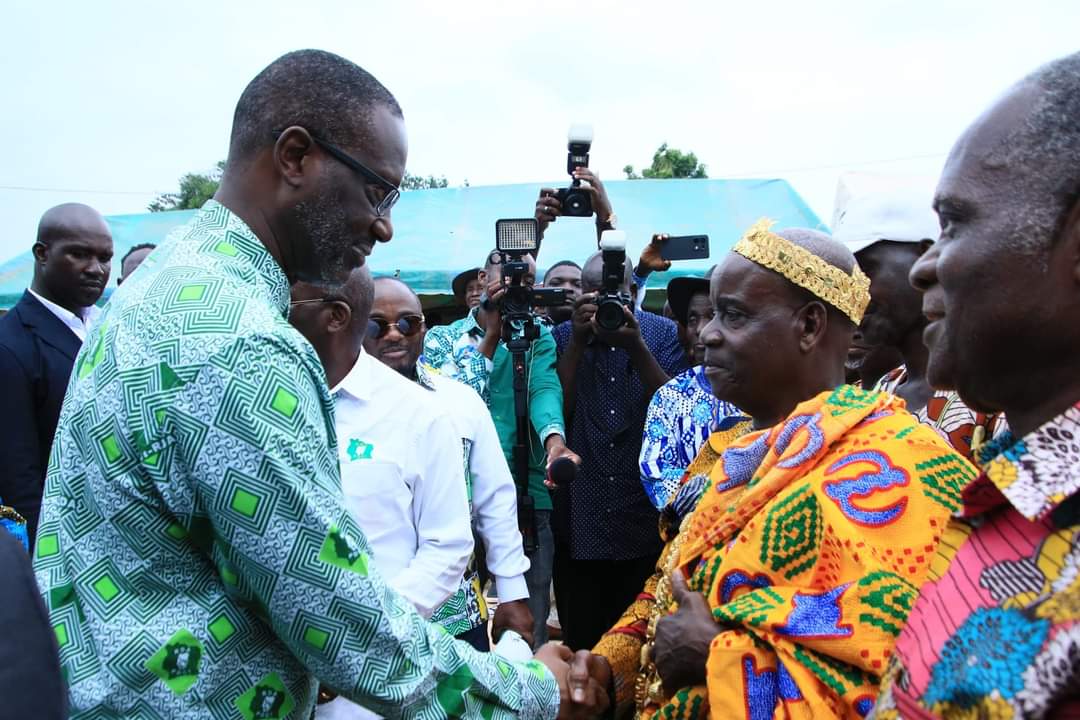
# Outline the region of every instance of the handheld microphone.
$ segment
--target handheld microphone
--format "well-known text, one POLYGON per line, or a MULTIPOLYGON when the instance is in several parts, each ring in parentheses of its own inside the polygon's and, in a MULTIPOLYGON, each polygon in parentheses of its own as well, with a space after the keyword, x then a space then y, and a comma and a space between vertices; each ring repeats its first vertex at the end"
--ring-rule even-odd
POLYGON ((577 472, 577 466, 573 461, 568 458, 563 457, 557 459, 551 463, 548 469, 548 482, 557 487, 561 487, 566 485, 575 479, 577 472))

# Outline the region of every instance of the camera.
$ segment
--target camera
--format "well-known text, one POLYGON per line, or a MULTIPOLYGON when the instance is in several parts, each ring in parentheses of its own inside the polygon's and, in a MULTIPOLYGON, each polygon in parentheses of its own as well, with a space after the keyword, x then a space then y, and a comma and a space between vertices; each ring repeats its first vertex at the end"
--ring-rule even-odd
POLYGON ((602 233, 600 245, 602 257, 602 285, 596 301, 597 309, 595 315, 596 324, 604 331, 616 331, 624 325, 626 321, 624 307, 633 310, 633 299, 628 293, 621 290, 626 281, 626 265, 625 232, 616 230, 607 230, 602 233))
MULTIPOLYGON (((589 153, 593 137, 592 126, 585 124, 576 124, 571 126, 568 135, 568 146, 567 171, 571 176, 577 167, 588 167, 589 153)), ((555 197, 561 204, 563 216, 578 217, 591 217, 593 213, 592 202, 590 193, 582 188, 580 180, 574 179, 570 186, 556 190, 555 197)))
MULTIPOLYGON (((570 299, 566 289, 548 288, 534 289, 523 282, 530 265, 524 260, 527 255, 536 255, 538 248, 538 230, 535 218, 520 219, 501 219, 496 222, 496 252, 500 255, 501 273, 506 290, 497 306, 507 325, 502 336, 508 343, 516 334, 523 333, 530 341, 539 336, 533 309, 537 307, 551 307, 568 304, 570 299)), ((481 303, 485 310, 493 310, 495 304, 485 296, 481 303)))

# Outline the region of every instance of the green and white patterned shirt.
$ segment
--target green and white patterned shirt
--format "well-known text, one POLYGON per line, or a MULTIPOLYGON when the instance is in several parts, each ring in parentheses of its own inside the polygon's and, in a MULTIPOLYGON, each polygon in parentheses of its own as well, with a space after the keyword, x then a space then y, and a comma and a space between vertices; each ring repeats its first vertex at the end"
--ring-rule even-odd
POLYGON ((536 660, 521 666, 474 650, 418 616, 410 604, 387 587, 372 564, 367 541, 342 504, 332 402, 316 353, 286 321, 290 287, 282 271, 246 224, 213 200, 146 259, 144 267, 114 294, 76 361, 51 454, 35 558, 36 575, 51 616, 70 693, 73 718, 206 718, 244 720, 310 717, 317 679, 386 717, 555 717, 560 695, 553 676, 536 660))

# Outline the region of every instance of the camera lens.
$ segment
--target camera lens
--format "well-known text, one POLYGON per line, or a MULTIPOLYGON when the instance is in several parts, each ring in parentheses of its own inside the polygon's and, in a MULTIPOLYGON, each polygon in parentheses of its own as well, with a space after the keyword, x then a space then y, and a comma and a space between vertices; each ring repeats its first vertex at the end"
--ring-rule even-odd
POLYGON ((578 214, 582 212, 584 208, 584 197, 578 193, 571 193, 567 199, 567 206, 568 214, 578 214))
POLYGON ((625 318, 623 306, 619 299, 611 297, 606 297, 599 300, 595 316, 597 324, 602 330, 609 331, 615 331, 622 327, 625 322, 625 318))

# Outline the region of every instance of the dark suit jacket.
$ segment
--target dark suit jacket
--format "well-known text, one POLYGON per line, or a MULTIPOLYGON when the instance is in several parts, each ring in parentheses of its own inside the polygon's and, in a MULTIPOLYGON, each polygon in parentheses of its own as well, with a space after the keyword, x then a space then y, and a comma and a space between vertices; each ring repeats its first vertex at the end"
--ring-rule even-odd
POLYGON ((35 538, 48 459, 61 407, 75 358, 82 342, 66 325, 29 292, 25 292, 19 302, 0 321, 0 403, 4 429, 0 436, 0 502, 12 507, 26 519, 31 548, 35 538))
POLYGON ((67 692, 60 673, 56 636, 52 628, 31 568, 30 558, 21 545, 4 531, 0 530, 0 658, 0 717, 42 720, 65 720, 68 716, 67 692))

